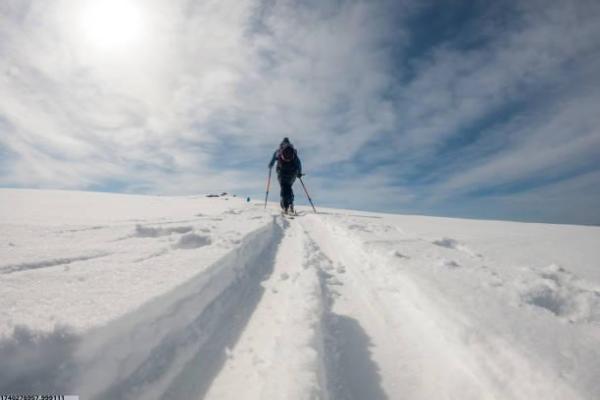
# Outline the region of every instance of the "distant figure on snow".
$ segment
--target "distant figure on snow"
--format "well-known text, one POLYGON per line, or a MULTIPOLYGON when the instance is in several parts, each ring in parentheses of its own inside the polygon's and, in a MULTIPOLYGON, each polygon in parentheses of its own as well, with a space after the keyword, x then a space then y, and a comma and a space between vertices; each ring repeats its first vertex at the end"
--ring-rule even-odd
POLYGON ((270 170, 276 162, 277 164, 276 170, 281 190, 281 196, 280 205, 284 213, 294 213, 294 195, 292 186, 296 178, 303 176, 301 163, 296 150, 290 142, 288 138, 284 138, 279 147, 274 153, 268 166, 270 170))

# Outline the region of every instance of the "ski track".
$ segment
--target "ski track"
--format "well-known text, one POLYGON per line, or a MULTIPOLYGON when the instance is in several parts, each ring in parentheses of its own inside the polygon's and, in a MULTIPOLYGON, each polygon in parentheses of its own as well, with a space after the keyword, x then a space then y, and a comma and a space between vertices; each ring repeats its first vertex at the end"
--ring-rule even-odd
MULTIPOLYGON (((372 273, 378 269, 392 270, 399 263, 409 263, 420 252, 433 249, 441 254, 432 265, 445 270, 461 270, 486 258, 453 238, 419 238, 394 226, 380 224, 377 217, 350 215, 354 222, 343 224, 338 217, 346 214, 302 215, 291 220, 279 216, 243 238, 228 233, 228 243, 236 245, 230 252, 181 285, 112 322, 81 335, 60 327, 40 339, 23 327, 17 328, 13 342, 0 344, 0 360, 19 358, 27 361, 0 370, 1 390, 5 393, 40 392, 73 393, 89 399, 373 399, 575 399, 582 398, 573 388, 552 378, 500 337, 486 337, 472 329, 470 318, 443 304, 445 300, 407 273, 382 274, 372 273), (377 239, 366 242, 357 239, 357 234, 378 234, 377 239), (389 244, 407 243, 401 250, 388 251, 389 244), (32 361, 40 361, 35 369, 27 367, 32 361)), ((595 320, 597 316, 581 310, 571 298, 593 301, 599 294, 557 266, 543 271, 533 271, 516 296, 522 304, 542 309, 573 322, 595 320)), ((125 240, 164 239, 180 235, 169 247, 174 250, 224 245, 223 241, 189 225, 174 225, 196 221, 190 219, 178 221, 137 221, 134 232, 111 240, 115 243, 125 240)), ((109 255, 95 254, 0 266, 3 274, 67 264, 109 255)), ((166 254, 170 248, 150 248, 147 255, 133 262, 145 262, 166 254)), ((105 227, 95 226, 62 231, 66 233, 92 233, 105 227)), ((218 221, 242 211, 231 210, 217 217, 195 219, 218 221)))
POLYGON ((392 282, 381 281, 372 272, 385 262, 385 256, 374 254, 352 239, 351 231, 364 229, 351 225, 347 230, 313 215, 290 222, 277 256, 271 277, 263 285, 268 289, 236 346, 231 350, 227 362, 208 392, 207 399, 376 399, 397 398, 420 399, 444 398, 479 399, 579 398, 574 391, 559 384, 548 388, 547 377, 528 364, 521 355, 510 351, 508 344, 482 341, 471 347, 461 337, 469 322, 465 317, 437 308, 411 279, 400 277, 392 282), (509 383, 516 380, 520 383, 515 391, 509 383), (236 382, 239 388, 232 387, 231 382, 236 382))
POLYGON ((263 283, 266 293, 254 313, 252 319, 234 348, 223 370, 213 384, 207 398, 212 399, 257 399, 261 398, 278 399, 301 399, 328 398, 325 386, 326 380, 322 357, 323 352, 322 323, 324 308, 324 299, 318 271, 311 259, 307 258, 304 249, 307 245, 306 236, 298 226, 281 217, 281 222, 286 228, 285 236, 279 248, 271 277, 263 283), (230 382, 237 382, 234 387, 230 382))
POLYGON ((379 369, 371 357, 371 341, 362 328, 360 322, 350 316, 337 314, 332 307, 340 295, 336 287, 343 285, 337 276, 346 272, 341 267, 337 268, 329 257, 324 253, 300 218, 290 222, 285 218, 281 218, 287 229, 276 258, 272 275, 263 285, 267 290, 237 344, 231 351, 227 362, 208 393, 207 399, 382 399, 387 398, 380 385, 379 369))
POLYGON ((71 257, 41 260, 33 262, 0 266, 0 274, 7 274, 24 271, 70 264, 81 261, 85 261, 105 257, 110 255, 110 253, 104 252, 97 252, 99 253, 71 257))
MULTIPOLYGON (((471 345, 462 338, 471 321, 463 316, 434 304, 415 282, 401 275, 392 281, 381 280, 373 271, 382 267, 389 255, 371 251, 353 238, 353 231, 372 232, 371 228, 354 225, 345 227, 317 216, 306 216, 290 221, 282 218, 286 231, 276 257, 272 275, 263 285, 267 290, 238 342, 230 351, 225 365, 211 386, 206 399, 394 399, 398 398, 419 399, 445 398, 482 399, 579 398, 575 391, 560 384, 547 386, 548 378, 502 341, 480 338, 471 345), (510 382, 518 382, 514 390, 510 382)), ((465 253, 469 257, 480 258, 453 242, 451 246, 441 246, 465 253)), ((385 233, 396 229, 382 226, 375 228, 385 233)), ((438 244, 419 239, 420 243, 438 244)))
MULTIPOLYGON (((390 398, 426 399, 435 398, 488 399, 529 399, 534 398, 557 399, 576 399, 583 398, 575 389, 524 354, 519 353, 516 346, 495 335, 486 336, 473 327, 473 322, 446 303, 442 294, 422 285, 409 274, 381 274, 382 270, 389 269, 400 260, 408 260, 412 257, 396 250, 391 253, 369 245, 355 237, 355 232, 372 232, 372 228, 388 236, 395 230, 385 226, 371 227, 341 224, 331 219, 318 221, 312 216, 312 227, 318 233, 319 243, 328 247, 326 253, 330 255, 336 264, 344 266, 346 281, 349 285, 347 307, 342 300, 339 306, 347 309, 349 314, 357 316, 374 345, 374 356, 381 370, 383 387, 390 398), (438 385, 425 384, 432 381, 438 385), (395 337, 388 337, 391 331, 395 337)), ((587 291, 562 269, 551 266, 542 277, 546 284, 541 292, 534 289, 520 294, 525 301, 539 307, 547 308, 558 317, 565 310, 572 310, 567 303, 574 293, 587 299, 596 293, 587 291)), ((463 253, 471 260, 482 260, 484 256, 475 252, 453 239, 446 238, 432 242, 397 230, 400 234, 398 239, 388 241, 415 245, 424 253, 431 252, 431 244, 463 253)), ((439 266, 452 269, 463 267, 456 261, 442 257, 439 266)), ((455 259, 461 259, 460 254, 454 254, 455 259)))
POLYGON ((259 283, 270 273, 282 230, 279 225, 272 222, 240 240, 240 244, 232 251, 193 278, 169 292, 154 299, 120 318, 81 336, 67 328, 59 327, 49 334, 41 335, 19 326, 10 341, 0 343, 0 380, 2 393, 74 393, 91 399, 160 399, 168 397, 186 399, 190 393, 197 393, 201 398, 225 359, 225 351, 238 337, 263 291, 259 283))

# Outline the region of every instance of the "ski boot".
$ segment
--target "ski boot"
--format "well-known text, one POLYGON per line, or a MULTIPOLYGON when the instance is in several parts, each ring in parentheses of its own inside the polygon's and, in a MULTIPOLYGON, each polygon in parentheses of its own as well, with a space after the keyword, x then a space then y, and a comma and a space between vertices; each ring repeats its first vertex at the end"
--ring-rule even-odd
POLYGON ((287 208, 284 203, 282 198, 281 202, 280 200, 281 213, 282 215, 286 215, 287 213, 287 208))

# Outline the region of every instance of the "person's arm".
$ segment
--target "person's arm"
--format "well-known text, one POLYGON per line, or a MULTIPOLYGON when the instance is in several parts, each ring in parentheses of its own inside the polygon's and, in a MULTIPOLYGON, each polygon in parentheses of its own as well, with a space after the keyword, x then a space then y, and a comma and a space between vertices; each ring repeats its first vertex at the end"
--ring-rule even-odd
POLYGON ((275 151, 270 162, 268 166, 270 170, 272 168, 276 161, 277 157, 277 151, 275 151))

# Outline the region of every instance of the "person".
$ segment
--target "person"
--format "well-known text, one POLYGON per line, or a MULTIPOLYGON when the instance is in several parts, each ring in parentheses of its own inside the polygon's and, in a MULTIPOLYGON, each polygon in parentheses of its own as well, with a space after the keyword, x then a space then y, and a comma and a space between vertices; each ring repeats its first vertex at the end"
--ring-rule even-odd
POLYGON ((280 194, 281 198, 280 203, 283 213, 294 213, 294 195, 292 187, 297 177, 303 176, 302 171, 302 166, 296 150, 287 137, 285 137, 278 148, 274 153, 268 166, 270 170, 277 162, 276 171, 281 190, 280 194))

